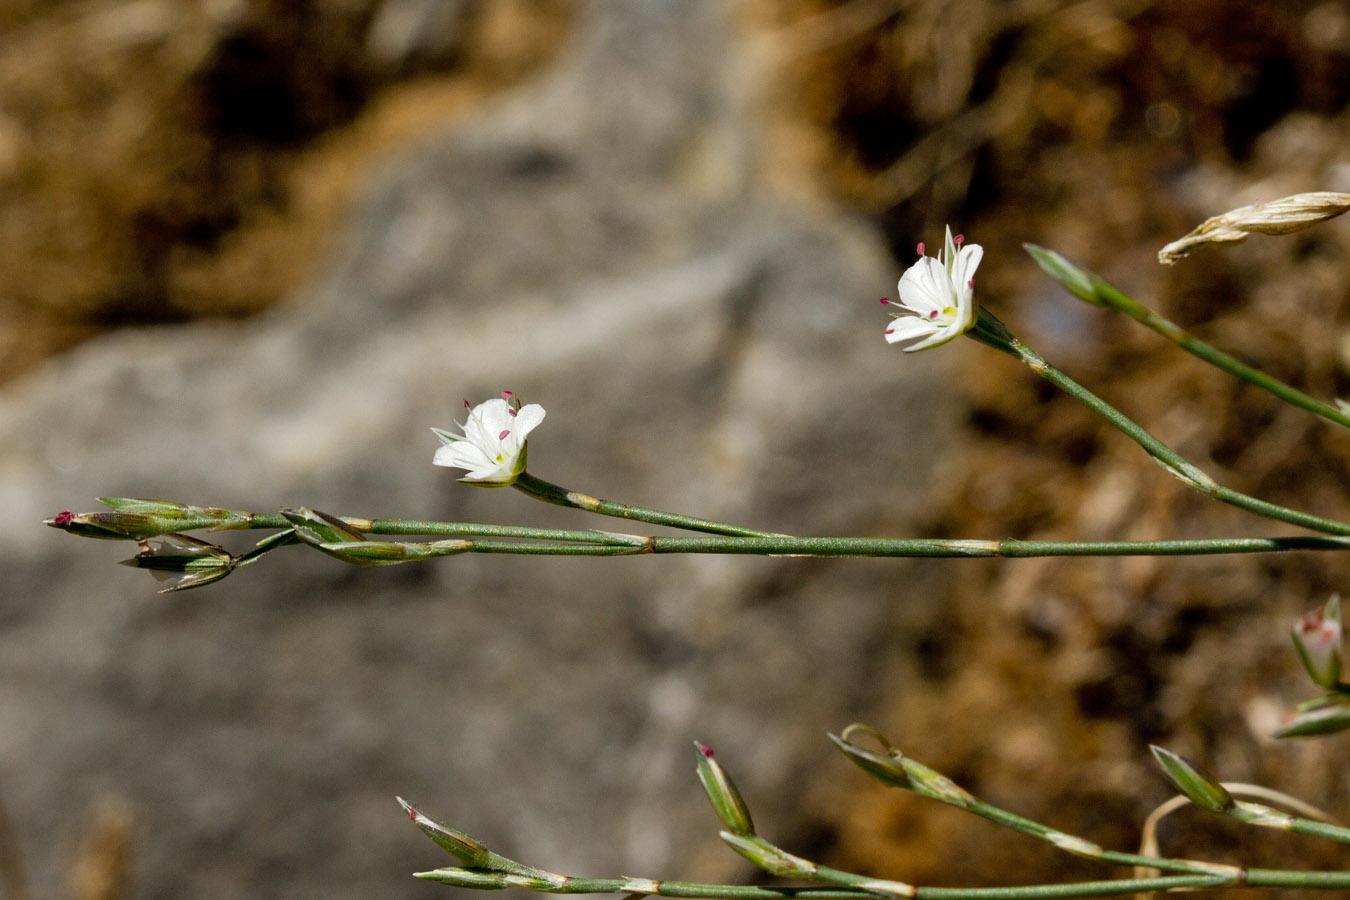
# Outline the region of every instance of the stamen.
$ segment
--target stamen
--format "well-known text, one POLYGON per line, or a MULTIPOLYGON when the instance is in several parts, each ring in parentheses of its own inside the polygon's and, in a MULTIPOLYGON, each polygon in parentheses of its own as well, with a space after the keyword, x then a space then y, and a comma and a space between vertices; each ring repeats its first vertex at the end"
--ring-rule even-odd
POLYGON ((463 401, 464 406, 467 410, 472 408, 470 402, 466 399, 464 400, 463 401))
POLYGON ((967 287, 973 289, 974 287, 974 283, 973 279, 972 279, 967 282, 967 287))
POLYGON ((938 310, 931 310, 928 315, 928 319, 932 320, 936 319, 939 314, 938 310))
POLYGON ((953 239, 953 243, 956 247, 960 247, 964 241, 964 234, 957 234, 953 239))
POLYGON ((500 393, 504 399, 510 400, 514 396, 512 391, 508 390, 504 390, 500 393))
POLYGON ((883 305, 889 305, 893 302, 887 298, 883 297, 884 298, 880 298, 880 303, 883 305))
POLYGON ((515 417, 518 415, 518 410, 514 408, 508 408, 508 415, 515 417))
POLYGON ((70 523, 73 519, 74 514, 70 511, 62 511, 55 515, 53 518, 54 523, 58 525, 65 525, 70 523))
POLYGON ((919 242, 916 249, 917 255, 922 256, 925 254, 925 242, 919 242))
POLYGON ((508 435, 509 435, 511 430, 507 429, 500 432, 498 436, 498 440, 505 440, 508 435))

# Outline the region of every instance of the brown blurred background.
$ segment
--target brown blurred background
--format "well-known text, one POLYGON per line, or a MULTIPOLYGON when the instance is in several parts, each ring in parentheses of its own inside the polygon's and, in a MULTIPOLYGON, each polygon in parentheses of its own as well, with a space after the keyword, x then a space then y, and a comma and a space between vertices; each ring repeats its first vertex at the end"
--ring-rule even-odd
MULTIPOLYGON (((1350 191, 1350 11, 1340 2, 810 0, 620 4, 574 0, 13 0, 0 11, 0 405, 9 595, 0 614, 0 783, 36 896, 445 896, 405 874, 448 861, 396 817, 395 790, 528 862, 586 873, 747 878, 719 853, 684 755, 693 736, 718 744, 771 836, 832 863, 922 884, 1001 884, 1110 874, 930 803, 872 786, 831 755, 820 733, 865 717, 909 752, 996 803, 1123 850, 1167 792, 1145 748, 1159 742, 1233 780, 1261 782, 1340 812, 1350 799, 1339 741, 1280 744, 1267 737, 1296 701, 1312 695, 1286 638, 1290 620, 1345 585, 1340 557, 888 563, 721 560, 564 563, 450 559, 424 571, 349 572, 328 559, 259 566, 200 592, 160 598, 110 550, 34 529, 39 517, 116 493, 258 508, 303 502, 335 513, 576 524, 577 519, 453 485, 414 436, 456 414, 459 399, 513 386, 551 410, 531 450, 532 469, 593 493, 794 532, 1101 540, 1289 533, 1188 492, 1116 432, 1009 360, 967 342, 911 358, 884 346, 876 301, 946 222, 986 248, 976 295, 1045 355, 1229 486, 1327 517, 1350 518, 1346 437, 1056 289, 1019 249, 1024 240, 1058 249, 1222 348, 1321 398, 1350 391, 1350 228, 1344 220, 1159 267, 1157 249, 1223 209, 1306 190, 1350 191)), ((1180 814, 1163 831, 1164 852, 1256 865, 1338 866, 1337 853, 1180 814)))

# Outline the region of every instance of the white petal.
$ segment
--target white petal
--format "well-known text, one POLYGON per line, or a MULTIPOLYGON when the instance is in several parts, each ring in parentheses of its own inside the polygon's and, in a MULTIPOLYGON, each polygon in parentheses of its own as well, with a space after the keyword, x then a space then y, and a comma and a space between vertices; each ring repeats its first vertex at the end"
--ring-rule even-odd
POLYGON ((476 406, 471 410, 464 427, 465 437, 488 452, 494 453, 499 440, 498 436, 503 430, 511 429, 511 419, 507 402, 500 398, 494 398, 476 406))
POLYGON ((928 349, 942 345, 952 340, 969 328, 958 319, 954 321, 946 327, 932 334, 926 339, 910 346, 902 348, 904 352, 914 352, 928 349))
POLYGON ((901 305, 923 316, 956 305, 950 281, 944 267, 936 260, 930 257, 922 257, 902 275, 898 287, 901 305))
POLYGON ((889 343, 894 343, 922 338, 936 334, 940 329, 931 322, 916 316, 905 316, 896 319, 886 330, 885 337, 889 343))
POLYGON ((510 459, 503 463, 492 467, 470 472, 458 480, 462 482, 497 483, 510 483, 516 480, 514 468, 510 459))
POLYGON ((433 459, 433 464, 443 466, 460 468, 472 471, 480 469, 496 467, 497 463, 495 459, 491 459, 483 449, 468 441, 459 441, 454 443, 444 445, 436 450, 433 459))
POLYGON ((523 442, 528 434, 543 421, 545 414, 544 408, 537 404, 528 404, 519 409, 514 419, 513 433, 523 442))
POLYGON ((970 290, 970 283, 982 259, 983 250, 981 246, 972 244, 962 248, 956 255, 952 271, 951 279, 958 292, 970 290))

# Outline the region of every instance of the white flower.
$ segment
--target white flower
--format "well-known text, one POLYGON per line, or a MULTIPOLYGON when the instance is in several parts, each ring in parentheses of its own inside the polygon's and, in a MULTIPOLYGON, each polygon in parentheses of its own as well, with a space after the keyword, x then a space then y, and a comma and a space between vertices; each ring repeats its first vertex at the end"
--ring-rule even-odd
POLYGON ((490 486, 506 486, 514 483, 526 467, 526 437, 545 417, 545 410, 537 404, 522 406, 510 391, 503 391, 503 398, 494 398, 470 409, 467 420, 462 426, 463 435, 454 434, 435 428, 431 429, 443 443, 432 458, 435 465, 462 468, 469 472, 459 481, 490 486))
POLYGON ((913 342, 903 348, 907 352, 922 350, 944 344, 971 328, 975 323, 977 307, 973 297, 973 276, 982 258, 982 247, 974 244, 962 247, 962 236, 953 239, 949 226, 946 233, 944 250, 935 258, 924 256, 924 244, 918 244, 919 260, 902 275, 898 285, 899 301, 895 302, 882 298, 882 303, 901 307, 902 311, 884 333, 889 343, 913 342))

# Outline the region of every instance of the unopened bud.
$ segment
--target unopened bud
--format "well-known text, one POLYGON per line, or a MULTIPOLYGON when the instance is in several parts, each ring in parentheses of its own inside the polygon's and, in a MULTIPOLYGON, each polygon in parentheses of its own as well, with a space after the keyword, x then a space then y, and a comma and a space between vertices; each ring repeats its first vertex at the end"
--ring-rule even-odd
POLYGON ((1350 211, 1350 194, 1330 192, 1308 192, 1239 208, 1207 220, 1186 236, 1165 246, 1158 254, 1159 262, 1169 265, 1203 246, 1242 243, 1252 232, 1273 235, 1289 234, 1350 211))
POLYGON ((1339 595, 1333 595, 1322 608, 1308 613, 1299 619, 1293 626, 1292 635, 1295 646, 1303 666, 1315 683, 1327 689, 1336 689, 1340 683, 1343 634, 1339 595))
POLYGON ((506 875, 501 872, 476 871, 460 868, 445 868, 414 873, 414 877, 461 888, 485 890, 505 889, 509 886, 506 875))
POLYGON ((317 549, 350 564, 367 566, 384 565, 393 565, 405 562, 423 560, 466 552, 474 546, 473 541, 460 539, 450 539, 428 543, 375 541, 367 540, 317 544, 317 549))
POLYGON ((1150 748, 1167 778, 1177 790, 1198 807, 1216 813, 1225 813, 1234 808, 1235 800, 1228 790, 1214 777, 1190 760, 1153 744, 1150 748))
POLYGON ((411 819, 430 839, 468 867, 487 867, 493 858, 487 848, 466 834, 436 821, 425 815, 401 798, 395 798, 411 819))
POLYGON ((733 850, 762 870, 781 877, 798 878, 809 878, 817 872, 817 866, 809 861, 793 855, 754 835, 738 835, 728 831, 722 831, 719 836, 733 850))
POLYGON ((1023 248, 1045 272, 1071 294, 1093 305, 1104 305, 1098 297, 1094 281, 1099 279, 1091 272, 1075 264, 1060 254, 1030 243, 1024 243, 1023 248))
POLYGON ((315 546, 328 543, 341 543, 367 540, 365 535, 337 517, 320 511, 301 508, 285 508, 279 511, 292 525, 297 536, 304 542, 315 546))
POLYGON ((145 515, 161 521, 167 525, 173 523, 165 531, 182 531, 200 528, 211 528, 217 530, 245 527, 256 517, 252 513, 211 507, 192 506, 172 501, 126 498, 99 497, 98 501, 120 512, 145 515))
POLYGON ((1300 705, 1290 723, 1275 733, 1275 737, 1280 738, 1320 736, 1342 731, 1350 727, 1350 696, 1343 694, 1332 694, 1300 705))
POLYGON ((158 592, 163 593, 203 586, 225 577, 236 567, 237 561, 229 552, 220 547, 183 534, 167 534, 140 541, 140 552, 133 558, 122 561, 123 565, 146 569, 158 580, 174 582, 158 592))
POLYGON ((166 525, 159 520, 143 514, 122 512, 75 513, 64 511, 43 520, 43 524, 78 536, 102 539, 123 540, 139 540, 173 531, 176 526, 166 525))
POLYGON ((965 808, 976 802, 974 796, 944 775, 915 760, 902 756, 898 762, 910 779, 911 789, 921 794, 961 808, 965 808))
POLYGON ((908 775, 892 756, 880 754, 852 743, 844 737, 828 734, 829 739, 852 761, 866 773, 888 785, 909 790, 914 789, 908 775))
POLYGON ((712 750, 699 742, 695 742, 697 757, 697 774, 715 812, 726 828, 734 834, 744 836, 754 834, 754 828, 748 809, 735 785, 720 764, 714 759, 712 750))

